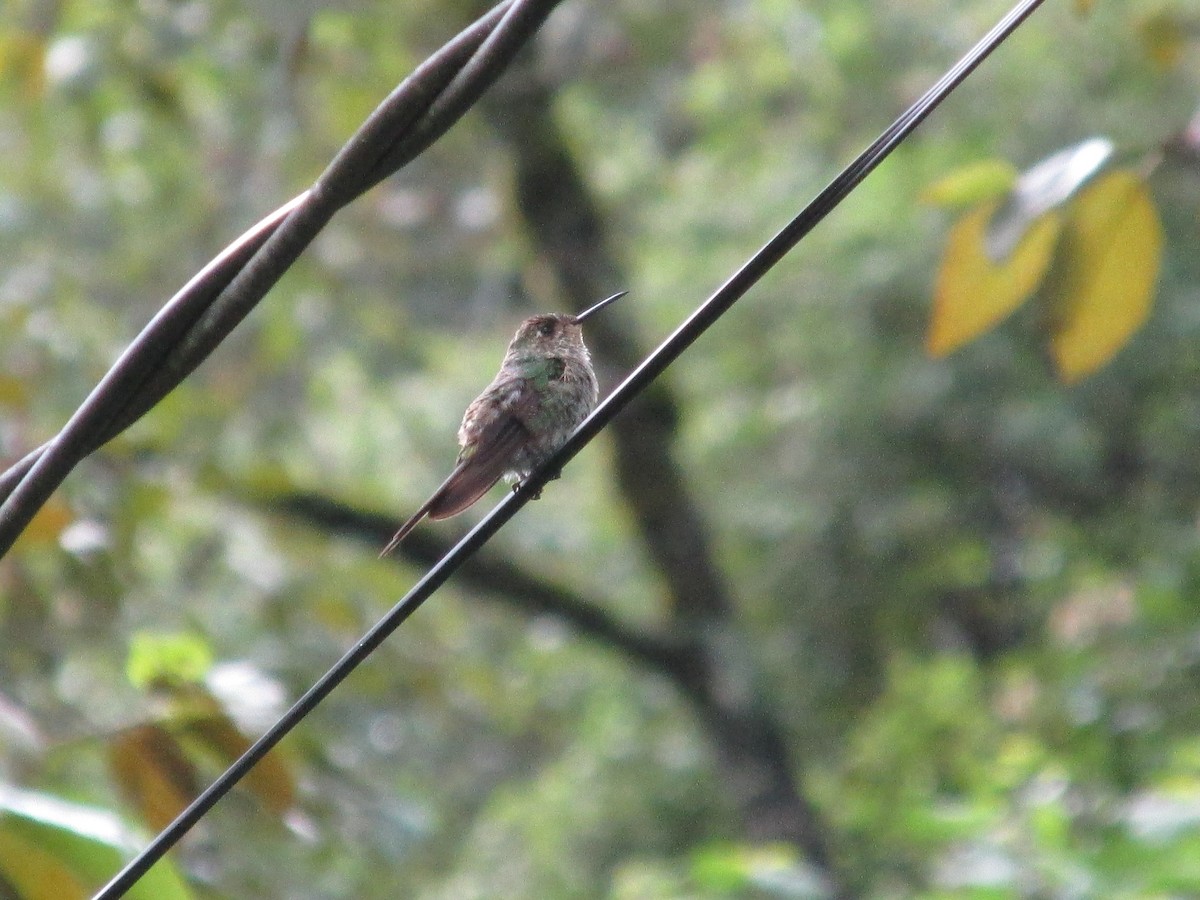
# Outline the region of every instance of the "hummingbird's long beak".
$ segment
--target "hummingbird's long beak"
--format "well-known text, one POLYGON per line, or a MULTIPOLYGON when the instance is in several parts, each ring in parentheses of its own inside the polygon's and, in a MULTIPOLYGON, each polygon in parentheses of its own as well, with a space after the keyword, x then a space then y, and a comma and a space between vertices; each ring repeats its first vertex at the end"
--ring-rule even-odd
POLYGON ((588 318, 605 307, 629 293, 628 291, 621 291, 605 299, 579 314, 575 316, 573 320, 575 324, 581 324, 584 320, 588 318))

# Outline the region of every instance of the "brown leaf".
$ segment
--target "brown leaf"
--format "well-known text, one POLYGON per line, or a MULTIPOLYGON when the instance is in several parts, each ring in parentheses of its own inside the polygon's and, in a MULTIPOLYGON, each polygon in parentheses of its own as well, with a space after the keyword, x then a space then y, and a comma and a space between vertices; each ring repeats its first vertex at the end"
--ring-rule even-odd
MULTIPOLYGON (((254 766, 243 781, 242 787, 254 794, 271 813, 281 815, 291 808, 295 799, 294 779, 280 752, 276 749, 271 751, 254 766)), ((225 767, 231 764, 251 746, 252 741, 240 732, 229 717, 222 713, 199 717, 188 721, 184 729, 188 736, 197 741, 225 767)))
POLYGON ((156 830, 164 828, 180 813, 198 792, 195 770, 172 735, 159 725, 147 724, 128 729, 120 734, 109 746, 109 764, 115 778, 127 800, 138 809, 145 820, 156 830))

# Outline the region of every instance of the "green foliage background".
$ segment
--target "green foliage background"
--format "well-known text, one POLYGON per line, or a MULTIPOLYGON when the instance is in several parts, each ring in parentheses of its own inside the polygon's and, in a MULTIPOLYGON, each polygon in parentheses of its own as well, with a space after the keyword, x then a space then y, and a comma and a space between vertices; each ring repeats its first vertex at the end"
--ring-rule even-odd
MULTIPOLYGON (((717 562, 736 602, 739 685, 783 727, 795 782, 820 812, 839 878, 863 897, 1161 897, 1200 894, 1200 740, 1198 736, 1200 428, 1200 174, 1195 157, 1170 156, 1150 180, 1167 232, 1166 258, 1151 322, 1109 368, 1074 388, 1057 383, 1042 354, 1044 322, 1027 312, 945 361, 922 354, 930 285, 948 218, 917 199, 947 169, 996 156, 1022 167, 1092 133, 1112 137, 1126 160, 1142 160, 1184 129, 1200 94, 1194 43, 1172 63, 1154 60, 1164 32, 1187 42, 1188 3, 1100 3, 1087 15, 1051 2, 828 221, 668 374, 683 411, 676 459, 712 533, 717 562)), ((512 147, 474 113, 425 155, 342 214, 227 346, 150 416, 79 469, 0 570, 0 780, 139 819, 105 762, 113 732, 162 713, 155 697, 125 672, 137 634, 191 636, 244 729, 263 728, 407 589, 420 570, 374 560, 375 546, 322 531, 270 507, 286 491, 317 492, 366 510, 404 517, 445 475, 461 410, 490 377, 518 319, 562 302, 511 202, 512 147)), ((284 744, 299 798, 285 817, 242 795, 221 804, 178 859, 200 897, 810 897, 817 874, 798 849, 750 837, 724 783, 716 738, 669 682, 550 616, 527 615, 452 582, 284 744)), ((474 12, 470 4, 16 0, 0 19, 0 447, 11 460, 50 437, 160 304, 243 228, 304 188, 377 101, 474 12)), ((617 313, 648 347, 671 329, 1004 11, 1004 2, 573 2, 562 5, 538 41, 538 69, 557 86, 552 111, 601 206, 632 295, 617 313)), ((493 543, 513 563, 647 630, 671 621, 667 593, 611 484, 610 449, 601 438, 493 543)))

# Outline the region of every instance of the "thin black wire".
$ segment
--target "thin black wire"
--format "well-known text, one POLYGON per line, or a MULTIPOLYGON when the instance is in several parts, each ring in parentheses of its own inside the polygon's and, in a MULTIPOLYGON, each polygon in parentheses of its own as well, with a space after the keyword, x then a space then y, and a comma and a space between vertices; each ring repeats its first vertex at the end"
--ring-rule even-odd
POLYGON ((259 222, 200 271, 159 312, 130 345, 53 440, 28 454, 0 476, 0 558, 7 552, 35 514, 78 462, 142 416, 193 371, 252 310, 338 210, 421 152, 455 122, 480 96, 561 0, 503 0, 420 65, 370 116, 310 189, 259 222))
POLYGON ((472 555, 546 485, 607 423, 660 374, 827 215, 987 57, 1044 1, 1022 0, 955 65, 848 166, 789 223, 735 273, 605 399, 553 457, 527 478, 519 489, 505 498, 436 563, 395 606, 325 673, 294 705, 94 898, 108 900, 122 896, 185 833, 405 621, 472 555))

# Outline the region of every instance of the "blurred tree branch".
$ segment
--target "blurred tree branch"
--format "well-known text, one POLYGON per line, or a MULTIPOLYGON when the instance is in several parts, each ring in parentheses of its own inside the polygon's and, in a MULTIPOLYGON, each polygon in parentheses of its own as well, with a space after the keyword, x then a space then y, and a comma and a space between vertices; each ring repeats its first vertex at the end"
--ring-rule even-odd
MULTIPOLYGON (((713 738, 721 768, 734 800, 740 805, 750 840, 786 840, 800 847, 834 881, 822 824, 815 811, 796 789, 786 739, 780 725, 745 691, 733 690, 713 674, 722 661, 713 659, 714 646, 721 641, 679 639, 631 627, 600 609, 595 603, 566 588, 547 582, 500 558, 477 554, 463 564, 458 573, 464 584, 526 616, 548 616, 674 683, 695 705, 713 738)), ((395 530, 396 518, 364 511, 315 493, 297 493, 271 498, 269 507, 329 533, 355 538, 374 546, 390 537, 395 530)), ((444 555, 454 544, 425 532, 414 532, 397 550, 397 556, 417 566, 426 566, 444 555)), ((750 660, 739 655, 736 664, 745 666, 750 660)))
MULTIPOLYGON (((459 569, 459 579, 466 585, 528 615, 551 616, 567 624, 579 634, 617 651, 656 672, 678 673, 687 662, 685 646, 667 637, 653 636, 624 624, 581 595, 564 586, 550 583, 499 557, 485 553, 475 555, 459 569)), ((285 514, 299 519, 326 532, 359 539, 369 544, 382 544, 395 532, 394 517, 365 512, 317 494, 298 493, 272 499, 271 506, 285 514)), ((428 567, 443 557, 454 544, 419 529, 404 540, 397 552, 407 560, 420 567, 428 567)))

